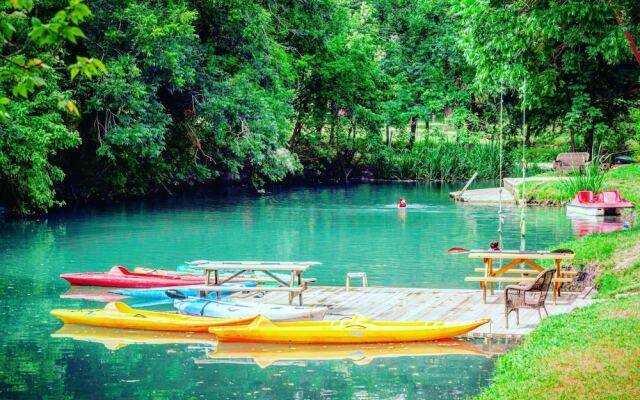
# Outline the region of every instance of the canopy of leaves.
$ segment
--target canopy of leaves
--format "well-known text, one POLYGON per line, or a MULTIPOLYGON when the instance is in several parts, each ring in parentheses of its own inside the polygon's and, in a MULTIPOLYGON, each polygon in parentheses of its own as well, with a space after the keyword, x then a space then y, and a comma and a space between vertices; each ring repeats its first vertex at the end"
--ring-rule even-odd
POLYGON ((594 143, 603 143, 609 150, 625 146, 637 120, 640 71, 623 32, 640 39, 640 6, 635 1, 415 0, 208 0, 90 1, 74 0, 61 4, 53 1, 5 0, 0 8, 0 182, 3 187, 1 202, 20 214, 45 211, 64 200, 140 195, 210 182, 244 181, 258 188, 297 174, 309 178, 347 179, 368 173, 381 178, 459 179, 476 170, 488 179, 497 175, 500 149, 496 144, 499 100, 504 99, 506 151, 512 149, 521 121, 522 105, 527 109, 527 138, 571 134, 572 146, 590 150, 594 143), (429 122, 443 116, 456 133, 454 141, 429 122))

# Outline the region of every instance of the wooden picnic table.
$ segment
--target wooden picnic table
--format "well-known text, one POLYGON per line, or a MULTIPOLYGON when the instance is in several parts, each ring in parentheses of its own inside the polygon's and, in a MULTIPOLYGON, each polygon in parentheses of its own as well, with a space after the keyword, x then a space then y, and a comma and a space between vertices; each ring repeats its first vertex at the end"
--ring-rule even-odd
POLYGON ((198 289, 202 292, 206 292, 208 287, 217 292, 219 297, 220 291, 227 291, 229 288, 220 286, 247 272, 262 272, 271 278, 279 286, 273 287, 260 287, 261 291, 280 290, 278 291, 287 290, 289 293, 289 304, 291 304, 294 298, 298 296, 300 305, 302 302, 302 292, 307 289, 307 283, 312 280, 302 278, 302 274, 311 266, 321 264, 315 261, 301 262, 275 262, 253 261, 219 261, 199 260, 187 263, 195 268, 204 270, 205 280, 205 286, 198 289), (275 273, 289 273, 287 282, 275 273), (233 271, 233 273, 221 279, 220 272, 225 271, 233 271), (213 283, 211 278, 213 272, 213 283))
MULTIPOLYGON (((500 275, 507 273, 518 265, 525 264, 532 268, 539 273, 546 269, 532 260, 553 260, 556 271, 553 281, 554 286, 553 297, 553 301, 555 306, 559 292, 560 284, 568 279, 562 278, 561 261, 575 258, 574 252, 529 251, 512 251, 506 250, 500 251, 472 250, 469 254, 469 258, 476 259, 483 259, 484 263, 484 280, 480 279, 483 290, 483 300, 486 304, 486 300, 487 282, 490 286, 491 294, 494 294, 494 283, 508 280, 518 280, 518 278, 496 278, 500 275), (494 271, 494 260, 512 260, 498 269, 494 271)), ((531 280, 531 278, 521 278, 522 281, 531 280)))

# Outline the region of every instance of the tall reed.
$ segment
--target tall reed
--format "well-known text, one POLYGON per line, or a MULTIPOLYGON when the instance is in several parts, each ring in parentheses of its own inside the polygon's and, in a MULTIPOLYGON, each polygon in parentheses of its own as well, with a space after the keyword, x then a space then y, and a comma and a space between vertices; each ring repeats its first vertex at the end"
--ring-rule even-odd
POLYGON ((560 188, 563 194, 563 197, 568 199, 573 198, 578 191, 590 191, 597 193, 601 191, 604 185, 605 173, 601 169, 597 159, 593 162, 584 167, 584 169, 568 179, 560 182, 560 188))
POLYGON ((389 152, 382 156, 378 156, 370 167, 380 178, 413 179, 418 179, 444 181, 452 181, 465 179, 471 176, 474 172, 478 172, 478 177, 488 179, 497 177, 499 173, 499 147, 491 144, 484 144, 464 145, 456 143, 440 141, 418 143, 410 150, 404 150, 397 152, 389 152))

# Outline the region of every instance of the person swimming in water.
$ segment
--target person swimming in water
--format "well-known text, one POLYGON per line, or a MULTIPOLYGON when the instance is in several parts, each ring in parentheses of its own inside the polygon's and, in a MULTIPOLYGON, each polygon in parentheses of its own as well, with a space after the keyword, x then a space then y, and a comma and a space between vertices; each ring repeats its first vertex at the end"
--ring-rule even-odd
POLYGON ((399 200, 398 207, 401 208, 406 208, 407 206, 407 204, 404 198, 402 196, 399 200))

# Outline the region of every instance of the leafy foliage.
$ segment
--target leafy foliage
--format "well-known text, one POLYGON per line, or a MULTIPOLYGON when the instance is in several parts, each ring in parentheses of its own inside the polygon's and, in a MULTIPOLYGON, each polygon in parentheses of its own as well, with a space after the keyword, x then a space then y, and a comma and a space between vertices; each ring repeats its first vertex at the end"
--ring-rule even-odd
POLYGON ((637 38, 640 33, 638 26, 630 23, 640 10, 637 2, 625 1, 608 2, 558 1, 553 0, 534 2, 520 0, 492 2, 468 0, 457 2, 456 8, 467 28, 461 31, 461 42, 468 62, 476 68, 474 85, 480 92, 497 93, 503 88, 507 91, 518 93, 529 110, 531 133, 539 132, 558 120, 573 135, 583 136, 585 151, 591 151, 595 142, 600 143, 617 130, 620 117, 628 121, 628 105, 638 99, 632 88, 637 84, 640 72, 622 31, 628 28, 637 38), (615 13, 625 16, 624 24, 618 25, 615 13))
MULTIPOLYGON (((61 10, 51 10, 45 6, 34 8, 34 2, 27 0, 14 0, 0 5, 0 182, 9 189, 1 195, 20 214, 28 214, 39 211, 45 211, 54 205, 63 203, 55 198, 54 183, 63 180, 64 172, 50 161, 62 150, 77 146, 80 142, 78 133, 66 124, 62 113, 70 113, 78 117, 79 110, 71 99, 71 92, 63 89, 60 84, 62 74, 57 70, 65 68, 66 53, 64 46, 70 43, 75 46, 85 35, 78 25, 84 22, 91 16, 91 12, 82 0, 70 0, 68 6, 61 10), (28 19, 30 13, 39 16, 28 19)), ((89 79, 107 72, 101 61, 78 55, 74 64, 68 65, 71 78, 82 72, 89 79)))
MULTIPOLYGON (((527 110, 526 145, 540 138, 557 143, 557 136, 572 138, 562 147, 593 149, 596 143, 608 152, 626 150, 637 136, 638 85, 640 74, 622 31, 638 36, 637 17, 640 13, 637 2, 623 0, 612 2, 548 1, 348 0, 295 1, 291 0, 211 0, 91 1, 91 11, 83 0, 70 0, 64 7, 49 1, 12 0, 3 2, 0 14, 0 121, 3 131, 16 133, 10 111, 39 110, 56 122, 46 134, 61 138, 60 126, 67 129, 67 139, 38 146, 41 162, 32 166, 17 162, 25 151, 12 135, 4 135, 0 182, 9 187, 1 201, 19 213, 42 212, 65 199, 139 195, 209 182, 248 181, 257 189, 301 172, 305 178, 349 180, 354 177, 451 180, 463 179, 478 171, 481 177, 497 177, 499 168, 498 133, 504 132, 504 170, 521 162, 509 155, 519 144, 523 102, 527 110), (16 180, 39 167, 37 183, 16 180), (501 98, 504 106, 503 130, 498 127, 501 98)), ((552 159, 555 148, 533 156, 540 160, 552 159)), ((44 135, 41 125, 31 129, 44 135)))

